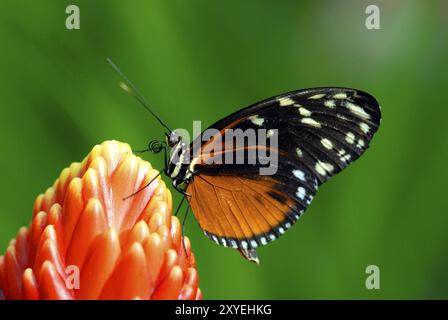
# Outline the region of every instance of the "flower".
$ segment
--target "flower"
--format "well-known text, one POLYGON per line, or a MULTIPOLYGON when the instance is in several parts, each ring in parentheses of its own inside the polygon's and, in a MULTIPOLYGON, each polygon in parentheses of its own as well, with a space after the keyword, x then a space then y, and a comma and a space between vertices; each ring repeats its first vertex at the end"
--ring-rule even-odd
POLYGON ((0 256, 0 299, 202 299, 195 262, 188 238, 182 238, 182 230, 178 218, 171 216, 172 206, 171 194, 160 177, 153 181, 148 187, 128 199, 122 199, 144 186, 159 173, 151 165, 133 154, 128 144, 115 141, 107 141, 95 147, 81 163, 74 163, 62 171, 58 179, 45 193, 38 196, 34 204, 33 217, 29 228, 21 227, 16 238, 11 241, 4 256, 0 256))

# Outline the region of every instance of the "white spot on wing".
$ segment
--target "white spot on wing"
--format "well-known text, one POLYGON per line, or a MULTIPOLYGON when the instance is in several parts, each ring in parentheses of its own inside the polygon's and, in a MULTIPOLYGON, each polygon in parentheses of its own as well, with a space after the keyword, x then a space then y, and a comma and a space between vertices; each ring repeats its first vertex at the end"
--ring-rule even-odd
POLYGON ((315 95, 311 96, 307 99, 318 99, 322 98, 327 94, 317 94, 315 95))
POLYGON ((321 144, 327 149, 331 150, 333 148, 333 144, 332 143, 329 139, 325 138, 321 139, 321 144))
POLYGON ((291 105, 295 103, 294 100, 288 97, 283 97, 279 99, 278 99, 280 106, 287 106, 291 105))
POLYGON ((296 152, 299 157, 303 157, 303 153, 301 149, 300 148, 296 148, 296 152))
POLYGON ((303 200, 305 199, 306 193, 305 189, 302 187, 298 187, 296 194, 298 198, 299 198, 303 200))
POLYGON ((335 169, 334 168, 330 163, 323 163, 321 164, 325 169, 326 171, 331 172, 335 169))
POLYGON ((317 172, 321 175, 325 176, 326 174, 326 172, 324 168, 318 163, 316 163, 315 168, 317 172))
POLYGON ((368 133, 370 129, 369 125, 365 123, 360 123, 360 125, 359 125, 361 129, 364 133, 368 133))
POLYGON ((348 143, 353 144, 355 141, 355 137, 353 133, 352 132, 348 132, 346 135, 345 139, 348 143))
POLYGON ((310 111, 307 109, 303 107, 299 107, 299 112, 302 116, 309 117, 311 115, 311 111, 310 111))
POLYGON ((293 171, 293 175, 300 180, 305 181, 306 181, 305 174, 302 170, 298 169, 294 169, 293 171))
POLYGON ((321 127, 321 124, 315 120, 311 118, 304 118, 300 120, 302 121, 301 122, 308 125, 319 128, 321 127))
POLYGON ((269 129, 266 134, 267 139, 268 138, 272 137, 275 133, 275 130, 273 129, 269 129))
POLYGON ((342 156, 341 155, 340 159, 342 162, 346 162, 350 160, 351 159, 351 155, 350 154, 346 154, 342 156))
POLYGON ((345 93, 336 93, 338 94, 334 94, 333 97, 335 99, 345 99, 347 98, 347 94, 345 93))
POLYGON ((324 106, 328 107, 329 108, 334 108, 336 105, 334 100, 327 100, 324 102, 324 106))
POLYGON ((262 126, 264 122, 264 118, 261 118, 257 116, 259 115, 253 115, 248 118, 251 122, 255 124, 255 125, 262 126))
POLYGON ((368 113, 367 114, 363 108, 350 102, 347 102, 346 105, 347 108, 354 114, 364 119, 370 119, 370 115, 368 113))
POLYGON ((357 145, 358 148, 360 148, 364 147, 365 143, 364 140, 360 139, 359 138, 357 145))
POLYGON ((327 163, 319 161, 318 161, 315 166, 316 171, 321 175, 323 176, 327 175, 327 172, 331 173, 334 169, 333 165, 329 164, 331 163, 327 163))

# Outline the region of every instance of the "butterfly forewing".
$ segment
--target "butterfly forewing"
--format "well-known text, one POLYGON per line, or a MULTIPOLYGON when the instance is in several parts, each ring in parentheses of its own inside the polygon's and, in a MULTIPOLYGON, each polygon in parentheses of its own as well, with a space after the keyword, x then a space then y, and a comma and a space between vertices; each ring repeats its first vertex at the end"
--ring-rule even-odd
POLYGON ((245 108, 215 123, 210 127, 218 130, 216 135, 222 138, 202 142, 200 137, 192 142, 191 149, 199 150, 193 146, 201 144, 200 152, 193 155, 194 167, 194 179, 188 184, 187 192, 192 193, 191 204, 194 213, 201 227, 210 238, 222 245, 245 249, 257 247, 275 239, 291 226, 311 202, 319 185, 354 161, 366 150, 373 135, 377 131, 381 116, 378 102, 370 95, 358 90, 342 88, 318 88, 296 91, 271 98, 245 108), (225 132, 229 129, 253 130, 264 129, 279 141, 274 147, 267 141, 265 145, 260 144, 243 146, 247 151, 254 148, 264 148, 278 159, 274 175, 263 176, 258 172, 262 165, 259 161, 252 161, 250 152, 243 153, 244 163, 210 163, 202 160, 210 156, 210 150, 222 150, 221 153, 237 155, 235 147, 225 144, 225 132))

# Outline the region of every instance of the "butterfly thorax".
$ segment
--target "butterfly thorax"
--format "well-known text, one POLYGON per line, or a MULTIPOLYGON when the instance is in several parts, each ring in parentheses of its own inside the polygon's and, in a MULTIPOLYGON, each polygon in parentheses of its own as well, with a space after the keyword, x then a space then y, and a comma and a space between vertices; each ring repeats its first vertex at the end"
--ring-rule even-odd
POLYGON ((190 169, 189 160, 191 156, 190 148, 188 144, 180 140, 180 141, 173 146, 170 153, 170 157, 168 165, 166 169, 166 175, 171 178, 175 187, 176 187, 182 184, 188 184, 191 180, 193 173, 190 169))

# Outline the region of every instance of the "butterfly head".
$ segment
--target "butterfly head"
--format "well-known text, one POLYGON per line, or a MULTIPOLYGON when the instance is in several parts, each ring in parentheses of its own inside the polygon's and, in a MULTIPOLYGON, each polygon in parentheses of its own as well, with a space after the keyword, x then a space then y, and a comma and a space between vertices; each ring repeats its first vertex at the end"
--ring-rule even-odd
POLYGON ((173 131, 166 135, 166 142, 169 147, 172 148, 176 145, 180 143, 182 140, 181 136, 177 133, 174 131, 173 131))

